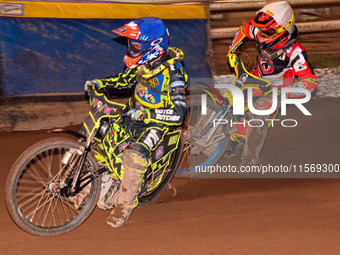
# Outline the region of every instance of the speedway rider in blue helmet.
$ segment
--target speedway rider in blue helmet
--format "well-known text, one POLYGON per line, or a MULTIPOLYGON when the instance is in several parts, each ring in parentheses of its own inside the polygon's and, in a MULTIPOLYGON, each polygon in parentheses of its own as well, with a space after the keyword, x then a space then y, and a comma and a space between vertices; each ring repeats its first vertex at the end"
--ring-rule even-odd
POLYGON ((129 145, 123 154, 122 161, 124 172, 120 188, 115 195, 109 190, 103 198, 98 201, 98 207, 105 210, 114 207, 106 222, 112 227, 120 227, 125 223, 138 203, 138 194, 141 188, 143 177, 148 165, 151 152, 155 149, 170 126, 179 126, 184 119, 186 108, 186 97, 185 90, 187 83, 187 76, 183 70, 181 63, 184 53, 179 49, 168 46, 168 31, 161 19, 153 17, 145 17, 130 22, 119 28, 112 30, 115 34, 127 38, 128 44, 128 50, 124 58, 127 69, 123 73, 110 77, 86 82, 85 87, 94 86, 98 89, 106 87, 119 90, 128 89, 134 89, 134 94, 128 101, 128 115, 132 121, 129 126, 130 133, 134 134, 129 145))

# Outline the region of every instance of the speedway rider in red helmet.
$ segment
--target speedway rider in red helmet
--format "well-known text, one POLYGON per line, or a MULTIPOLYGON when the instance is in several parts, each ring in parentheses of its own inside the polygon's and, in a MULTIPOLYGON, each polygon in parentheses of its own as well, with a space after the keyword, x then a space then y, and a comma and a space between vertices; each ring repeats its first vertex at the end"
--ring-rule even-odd
POLYGON ((138 194, 141 188, 143 177, 148 165, 151 152, 155 149, 170 126, 179 126, 184 119, 186 108, 186 99, 185 88, 187 84, 187 76, 183 70, 181 63, 184 53, 179 49, 168 46, 168 30, 161 19, 153 17, 144 17, 128 23, 112 31, 117 35, 127 38, 128 50, 124 58, 127 69, 123 73, 110 77, 86 82, 85 86, 95 86, 98 90, 105 87, 120 90, 134 88, 134 95, 129 99, 127 115, 132 119, 128 125, 131 137, 130 143, 124 152, 122 158, 124 173, 119 191, 115 195, 109 190, 103 198, 98 201, 98 207, 102 209, 110 209, 114 207, 106 222, 113 227, 119 227, 124 224, 138 203, 138 194))
MULTIPOLYGON (((311 92, 315 92, 317 87, 317 78, 307 58, 307 54, 304 47, 297 40, 298 30, 295 24, 295 20, 292 8, 286 1, 280 1, 267 4, 255 14, 253 18, 247 22, 243 23, 236 34, 227 54, 230 66, 235 68, 236 57, 236 53, 243 43, 249 40, 255 40, 257 45, 257 67, 252 72, 255 76, 263 78, 271 82, 271 87, 298 87, 306 89, 311 92)), ((252 165, 260 163, 259 155, 263 147, 266 138, 268 134, 268 129, 265 124, 261 127, 252 127, 242 128, 243 124, 238 127, 239 130, 233 135, 232 140, 245 144, 242 156, 242 165, 252 165)), ((263 94, 254 102, 254 107, 259 110, 266 110, 271 108, 272 102, 272 96, 270 92, 270 88, 262 88, 263 94)), ((261 119, 265 120, 269 116, 254 116, 254 114, 248 113, 245 119, 261 119)), ((289 98, 305 96, 297 93, 288 93, 289 98)))

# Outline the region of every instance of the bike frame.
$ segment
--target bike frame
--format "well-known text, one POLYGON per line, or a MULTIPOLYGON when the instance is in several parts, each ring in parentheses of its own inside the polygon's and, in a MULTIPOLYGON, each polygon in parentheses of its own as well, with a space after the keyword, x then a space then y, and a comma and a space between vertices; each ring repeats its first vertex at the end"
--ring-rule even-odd
MULTIPOLYGON (((61 132, 70 134, 78 138, 84 145, 84 151, 81 157, 81 162, 69 191, 78 192, 91 182, 92 178, 96 178, 104 172, 108 173, 111 178, 121 180, 123 175, 123 168, 121 159, 121 155, 129 144, 130 135, 121 126, 122 118, 123 114, 126 110, 126 105, 118 103, 108 100, 106 96, 92 88, 88 90, 89 96, 90 109, 89 114, 79 133, 73 131, 58 129, 51 132, 61 132), (94 176, 89 176, 79 179, 80 174, 87 156, 89 152, 94 152, 96 159, 105 166, 94 172, 94 176), (110 131, 115 133, 114 147, 107 143, 107 136, 110 131), (82 186, 81 184, 86 181, 82 186)), ((158 186, 162 180, 162 178, 168 167, 172 153, 178 148, 182 130, 168 130, 159 146, 152 152, 150 163, 144 178, 145 181, 141 192, 150 192, 158 186), (157 149, 161 146, 161 149, 157 149)))

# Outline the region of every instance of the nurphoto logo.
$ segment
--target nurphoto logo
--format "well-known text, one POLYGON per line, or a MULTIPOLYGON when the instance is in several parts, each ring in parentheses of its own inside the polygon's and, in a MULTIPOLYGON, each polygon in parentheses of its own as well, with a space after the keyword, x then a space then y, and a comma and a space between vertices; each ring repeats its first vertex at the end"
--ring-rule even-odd
MULTIPOLYGON (((278 88, 274 87, 272 89, 272 105, 270 109, 262 110, 255 109, 253 105, 253 88, 249 87, 251 88, 247 88, 247 92, 248 100, 247 104, 250 112, 256 115, 261 116, 265 116, 274 113, 278 106, 278 98, 280 95, 281 109, 281 115, 285 116, 287 112, 287 105, 292 104, 296 106, 304 115, 309 116, 313 115, 302 105, 308 102, 311 98, 311 94, 309 90, 302 88, 296 88, 287 87, 281 88, 281 93, 282 94, 278 95, 278 88), (293 93, 301 95, 306 95, 302 98, 287 98, 287 93, 293 93)), ((245 102, 244 95, 241 89, 233 85, 219 84, 214 86, 217 88, 229 89, 232 94, 233 98, 233 115, 244 115, 244 110, 245 102)), ((201 98, 201 104, 202 102, 201 112, 202 116, 207 114, 207 95, 202 93, 201 98)), ((281 125, 285 127, 293 127, 297 126, 298 122, 293 119, 288 119, 281 121, 281 125), (286 122, 294 122, 294 125, 287 125, 286 122)), ((220 124, 226 124, 229 122, 224 119, 214 119, 214 126, 220 124)), ((260 125, 253 126, 248 122, 249 126, 256 127, 260 127, 265 123, 259 119, 260 125)), ((273 126, 274 121, 280 121, 277 119, 266 119, 266 121, 271 121, 273 126)), ((243 124, 241 123, 233 123, 236 124, 243 124)), ((255 122, 255 119, 251 120, 255 122)))

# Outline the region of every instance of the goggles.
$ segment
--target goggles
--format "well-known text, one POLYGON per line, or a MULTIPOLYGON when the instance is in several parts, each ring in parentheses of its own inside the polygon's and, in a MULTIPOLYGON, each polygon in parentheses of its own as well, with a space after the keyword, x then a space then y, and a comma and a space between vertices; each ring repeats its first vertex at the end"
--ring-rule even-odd
POLYGON ((144 43, 140 41, 129 39, 128 40, 128 50, 130 54, 132 53, 134 55, 139 55, 145 50, 144 43))
POLYGON ((280 33, 282 32, 277 30, 280 30, 278 29, 270 28, 265 30, 263 29, 259 29, 259 32, 261 36, 265 37, 270 38, 274 37, 280 33))
MULTIPOLYGON (((264 22, 259 22, 258 18, 259 19, 264 13, 263 12, 259 12, 254 18, 255 22, 254 26, 259 28, 260 35, 264 37, 271 38, 272 38, 278 35, 287 29, 294 21, 294 16, 293 13, 290 19, 283 27, 277 28, 270 27, 266 29, 264 24, 261 24, 262 23, 264 22), (262 27, 258 26, 260 24, 262 25, 262 27)), ((273 24, 274 23, 270 24, 273 25, 273 24)), ((268 10, 267 12, 269 12, 268 10)))

